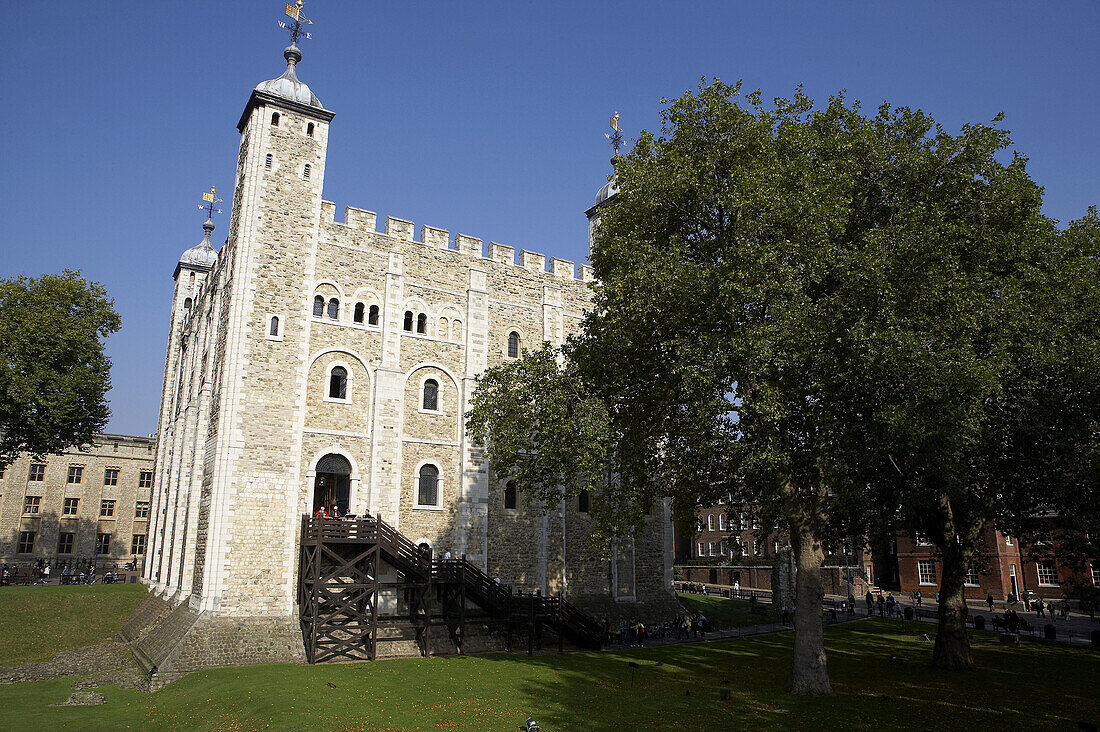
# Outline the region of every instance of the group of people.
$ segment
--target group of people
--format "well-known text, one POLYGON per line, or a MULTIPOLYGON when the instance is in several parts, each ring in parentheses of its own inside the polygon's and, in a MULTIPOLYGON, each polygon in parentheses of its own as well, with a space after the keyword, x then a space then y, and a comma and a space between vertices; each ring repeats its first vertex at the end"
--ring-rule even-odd
MULTIPOLYGON (((869 589, 865 596, 865 601, 867 608, 868 615, 877 615, 886 618, 901 617, 903 613, 902 604, 895 599, 892 593, 889 593, 884 597, 880 591, 876 598, 869 589)), ((852 598, 854 605, 854 598, 852 598)))
MULTIPOLYGON (((0 586, 9 586, 13 584, 32 585, 46 585, 51 583, 52 578, 57 577, 60 584, 94 584, 98 581, 108 584, 119 581, 119 573, 116 566, 115 571, 108 569, 101 578, 97 577, 98 568, 91 563, 76 570, 67 562, 63 563, 57 572, 46 559, 37 559, 29 570, 21 574, 18 567, 5 563, 0 570, 0 586)), ((123 566, 126 571, 134 570, 137 561, 132 561, 123 566)))

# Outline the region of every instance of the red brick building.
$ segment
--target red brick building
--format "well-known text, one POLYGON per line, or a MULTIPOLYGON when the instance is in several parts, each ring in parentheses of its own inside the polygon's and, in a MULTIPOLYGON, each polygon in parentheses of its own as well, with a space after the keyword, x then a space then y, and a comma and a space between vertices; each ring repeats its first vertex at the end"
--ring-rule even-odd
MULTIPOLYGON (((1027 545, 990 527, 983 531, 978 557, 969 568, 964 593, 968 599, 984 600, 990 593, 997 600, 1007 600, 1010 594, 1022 597, 1028 592, 1043 598, 1062 598, 1067 584, 1076 581, 1100 586, 1100 563, 1095 559, 1087 563, 1084 576, 1068 562, 1053 531, 1048 541, 1027 545)), ((924 537, 899 534, 897 540, 900 585, 903 593, 919 590, 925 595, 934 594, 942 578, 942 564, 933 545, 924 537)))

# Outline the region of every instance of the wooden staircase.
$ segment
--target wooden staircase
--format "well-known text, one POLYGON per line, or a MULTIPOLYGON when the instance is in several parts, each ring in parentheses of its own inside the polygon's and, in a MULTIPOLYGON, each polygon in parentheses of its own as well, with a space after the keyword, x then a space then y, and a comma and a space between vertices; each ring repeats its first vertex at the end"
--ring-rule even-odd
MULTIPOLYGON (((465 633, 467 600, 471 601, 494 623, 504 627, 510 648, 513 636, 527 634, 529 649, 546 625, 580 647, 600 649, 603 630, 595 620, 562 598, 514 593, 511 587, 500 584, 464 558, 434 561, 430 550, 420 548, 395 529, 378 518, 340 519, 306 517, 302 521, 298 595, 299 613, 307 660, 311 663, 339 660, 375 660, 380 637, 379 602, 384 564, 396 570, 400 578, 399 587, 407 601, 407 617, 400 622, 413 630, 420 655, 431 655, 432 597, 438 598, 444 623, 461 653, 465 633)), ((385 637, 391 637, 396 628, 392 621, 385 623, 385 637)))

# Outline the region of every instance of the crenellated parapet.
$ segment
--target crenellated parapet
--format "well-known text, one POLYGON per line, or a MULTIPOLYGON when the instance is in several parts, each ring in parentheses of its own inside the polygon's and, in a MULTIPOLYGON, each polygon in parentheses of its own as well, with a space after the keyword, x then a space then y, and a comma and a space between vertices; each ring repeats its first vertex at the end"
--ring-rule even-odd
POLYGON ((386 217, 379 228, 377 213, 350 206, 346 206, 343 221, 335 221, 336 203, 323 200, 321 210, 321 222, 388 237, 395 240, 415 242, 434 249, 446 250, 474 258, 484 259, 508 266, 516 266, 529 271, 566 279, 575 279, 588 283, 595 281, 592 269, 589 265, 576 266, 574 262, 557 257, 548 257, 544 254, 521 249, 517 254, 515 247, 497 242, 489 242, 486 252, 482 239, 458 232, 452 239, 449 230, 427 225, 420 225, 419 236, 415 236, 416 227, 413 222, 395 217, 386 217))

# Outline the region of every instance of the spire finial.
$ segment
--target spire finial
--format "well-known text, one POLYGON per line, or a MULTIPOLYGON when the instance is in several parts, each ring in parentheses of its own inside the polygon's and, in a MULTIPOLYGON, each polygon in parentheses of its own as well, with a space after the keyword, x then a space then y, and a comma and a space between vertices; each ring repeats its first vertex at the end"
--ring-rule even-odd
POLYGON ((311 34, 303 30, 303 25, 312 25, 312 21, 305 17, 301 12, 304 4, 304 0, 296 0, 296 3, 285 3, 285 15, 291 18, 293 22, 277 21, 280 28, 291 30, 291 43, 284 54, 289 62, 292 49, 298 54, 295 62, 300 61, 301 55, 297 47, 297 42, 300 36, 310 40, 311 34))
POLYGON ((610 140, 609 144, 613 149, 614 155, 611 161, 613 166, 615 165, 615 159, 619 157, 619 149, 623 142, 622 130, 619 124, 620 114, 616 110, 611 117, 609 125, 613 132, 605 133, 605 137, 610 140))
POLYGON ((205 203, 199 204, 198 209, 207 211, 208 215, 207 221, 202 224, 208 238, 215 227, 212 220, 213 213, 221 213, 220 209, 216 208, 216 204, 223 202, 223 199, 216 197, 216 189, 213 185, 210 190, 202 194, 202 198, 205 203))

